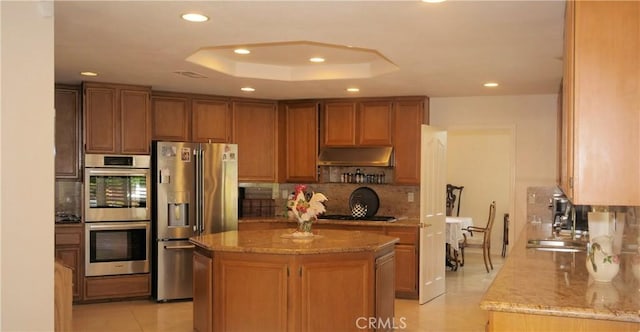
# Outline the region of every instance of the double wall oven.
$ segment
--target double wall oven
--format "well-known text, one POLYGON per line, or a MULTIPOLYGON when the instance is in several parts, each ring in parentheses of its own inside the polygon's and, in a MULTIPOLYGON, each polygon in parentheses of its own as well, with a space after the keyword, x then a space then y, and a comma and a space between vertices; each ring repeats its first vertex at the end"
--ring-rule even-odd
POLYGON ((97 276, 142 273, 150 273, 151 230, 150 213, 150 157, 142 155, 128 156, 117 156, 92 154, 85 157, 85 204, 85 276, 97 276))

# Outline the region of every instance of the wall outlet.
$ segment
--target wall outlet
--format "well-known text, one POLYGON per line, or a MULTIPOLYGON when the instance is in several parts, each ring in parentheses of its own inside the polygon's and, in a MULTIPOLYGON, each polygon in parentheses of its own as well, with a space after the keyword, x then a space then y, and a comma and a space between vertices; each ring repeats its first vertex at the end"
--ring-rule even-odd
POLYGON ((408 200, 408 202, 414 202, 414 193, 412 192, 408 192, 407 198, 408 200))
POLYGON ((282 199, 286 199, 288 198, 288 194, 287 190, 282 189, 284 190, 281 191, 282 199))

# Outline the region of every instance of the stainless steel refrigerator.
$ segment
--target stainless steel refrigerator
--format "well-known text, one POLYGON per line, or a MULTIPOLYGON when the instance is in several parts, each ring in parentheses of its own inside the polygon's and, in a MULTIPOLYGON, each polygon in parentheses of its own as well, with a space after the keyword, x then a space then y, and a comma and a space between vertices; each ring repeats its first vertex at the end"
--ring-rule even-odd
POLYGON ((153 295, 157 301, 163 301, 192 298, 192 263, 193 245, 188 242, 190 236, 233 230, 237 230, 238 212, 237 145, 233 144, 174 142, 153 141, 152 146, 152 194, 153 202, 152 211, 153 231, 155 235, 155 241, 153 269, 153 295))

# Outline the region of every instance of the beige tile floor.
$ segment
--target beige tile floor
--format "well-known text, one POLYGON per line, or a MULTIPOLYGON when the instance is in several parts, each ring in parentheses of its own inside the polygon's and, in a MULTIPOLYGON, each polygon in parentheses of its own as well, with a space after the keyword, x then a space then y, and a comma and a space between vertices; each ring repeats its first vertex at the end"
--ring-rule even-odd
MULTIPOLYGON (((481 253, 469 250, 466 254, 466 265, 457 271, 446 271, 446 293, 423 305, 414 300, 396 300, 396 326, 398 331, 484 331, 488 315, 478 307, 481 298, 502 265, 503 259, 499 256, 492 256, 495 270, 486 274, 481 253)), ((164 331, 171 332, 192 331, 192 302, 184 301, 159 304, 155 302, 145 300, 76 305, 73 306, 73 325, 74 331, 126 332, 131 331, 164 331)))

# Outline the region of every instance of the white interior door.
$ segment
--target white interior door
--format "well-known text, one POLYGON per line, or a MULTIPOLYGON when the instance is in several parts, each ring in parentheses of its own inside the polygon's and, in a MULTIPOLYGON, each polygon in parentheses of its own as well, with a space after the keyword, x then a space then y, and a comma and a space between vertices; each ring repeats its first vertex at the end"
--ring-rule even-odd
POLYGON ((421 136, 421 158, 420 221, 421 225, 420 229, 419 294, 419 303, 423 304, 445 292, 445 222, 446 200, 446 155, 447 135, 445 131, 423 124, 421 136))

